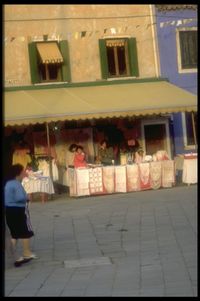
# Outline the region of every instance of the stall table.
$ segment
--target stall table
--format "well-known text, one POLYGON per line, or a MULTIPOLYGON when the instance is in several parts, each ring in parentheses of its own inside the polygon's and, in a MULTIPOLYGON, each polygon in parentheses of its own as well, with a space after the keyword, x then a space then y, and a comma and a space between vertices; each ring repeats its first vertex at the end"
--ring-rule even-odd
POLYGON ((171 187, 175 182, 175 166, 173 160, 167 160, 163 161, 151 162, 146 162, 138 164, 125 165, 115 166, 107 166, 84 168, 80 168, 70 169, 68 174, 70 179, 69 184, 70 196, 85 196, 99 194, 124 193, 133 191, 137 191, 151 189, 158 189, 161 187, 171 187))
POLYGON ((46 198, 46 195, 49 194, 53 194, 55 193, 53 183, 50 177, 46 177, 42 176, 43 177, 25 177, 22 182, 22 184, 27 194, 40 193, 41 193, 42 198, 43 202, 46 198))

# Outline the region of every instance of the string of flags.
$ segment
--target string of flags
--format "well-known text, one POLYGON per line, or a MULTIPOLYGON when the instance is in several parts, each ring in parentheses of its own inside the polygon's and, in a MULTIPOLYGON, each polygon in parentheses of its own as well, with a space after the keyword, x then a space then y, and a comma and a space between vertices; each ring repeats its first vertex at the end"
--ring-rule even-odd
POLYGON ((190 19, 186 19, 174 20, 162 22, 160 22, 160 28, 162 28, 168 26, 178 26, 187 24, 197 20, 196 18, 192 18, 190 19))
MULTIPOLYGON (((128 29, 137 29, 145 25, 147 30, 148 29, 152 26, 156 25, 158 23, 156 22, 152 23, 144 24, 134 26, 130 26, 118 27, 105 28, 102 30, 86 31, 66 32, 66 35, 53 33, 52 35, 48 35, 48 39, 57 40, 67 39, 69 40, 72 38, 76 39, 80 39, 89 38, 95 35, 101 35, 110 34, 114 36, 114 35, 119 34, 124 34, 126 33, 128 29)), ((191 18, 193 19, 184 19, 168 21, 159 23, 161 29, 162 28, 168 26, 178 26, 187 24, 197 20, 196 18, 191 18)), ((24 42, 26 41, 26 37, 24 36, 20 36, 16 37, 6 37, 5 36, 4 41, 7 45, 8 42, 20 41, 24 42)), ((43 40, 43 35, 38 36, 28 37, 27 37, 30 42, 31 41, 43 40)))

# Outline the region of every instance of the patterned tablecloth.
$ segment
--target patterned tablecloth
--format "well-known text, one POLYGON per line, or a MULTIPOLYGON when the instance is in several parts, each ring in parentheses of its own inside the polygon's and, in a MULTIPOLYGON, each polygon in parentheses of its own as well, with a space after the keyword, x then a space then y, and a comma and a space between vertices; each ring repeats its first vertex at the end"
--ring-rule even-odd
POLYGON ((82 168, 72 169, 69 174, 70 174, 70 196, 82 196, 100 194, 106 194, 122 192, 123 193, 134 191, 144 190, 149 189, 158 189, 161 187, 171 187, 175 182, 175 168, 173 160, 164 160, 166 161, 152 162, 147 162, 138 164, 115 166, 94 167, 90 168, 82 168))
POLYGON ((27 194, 28 193, 35 193, 40 192, 49 194, 53 194, 55 193, 53 183, 50 177, 46 177, 32 178, 25 177, 22 182, 22 184, 27 194))

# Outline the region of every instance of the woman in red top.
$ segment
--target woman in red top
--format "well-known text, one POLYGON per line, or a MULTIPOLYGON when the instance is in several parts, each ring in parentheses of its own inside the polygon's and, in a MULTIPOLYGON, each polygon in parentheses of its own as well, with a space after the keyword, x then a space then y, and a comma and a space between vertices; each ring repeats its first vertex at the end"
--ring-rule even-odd
POLYGON ((77 146, 74 158, 74 166, 75 168, 82 167, 87 167, 86 156, 84 152, 83 151, 83 147, 81 146, 77 146))

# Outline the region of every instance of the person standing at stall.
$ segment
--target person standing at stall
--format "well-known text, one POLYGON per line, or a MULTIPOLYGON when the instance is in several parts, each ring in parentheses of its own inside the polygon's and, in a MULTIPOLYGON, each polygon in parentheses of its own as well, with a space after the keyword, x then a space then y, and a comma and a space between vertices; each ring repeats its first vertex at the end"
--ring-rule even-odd
POLYGON ((99 150, 98 153, 97 161, 103 164, 104 165, 112 165, 114 161, 114 154, 113 149, 112 147, 108 147, 108 142, 105 140, 103 140, 100 144, 99 150))
POLYGON ((77 146, 74 158, 74 166, 75 168, 82 167, 87 167, 86 156, 85 152, 84 154, 83 147, 81 146, 77 146))
POLYGON ((21 182, 25 175, 24 167, 20 164, 16 164, 11 166, 7 176, 4 192, 4 198, 5 210, 6 222, 11 234, 11 243, 14 253, 16 250, 16 246, 19 239, 22 241, 23 249, 23 256, 17 259, 14 263, 15 266, 18 267, 32 259, 36 259, 38 257, 31 252, 30 245, 30 239, 34 234, 33 230, 31 225, 29 212, 28 207, 28 198, 26 193, 21 183, 21 182))

